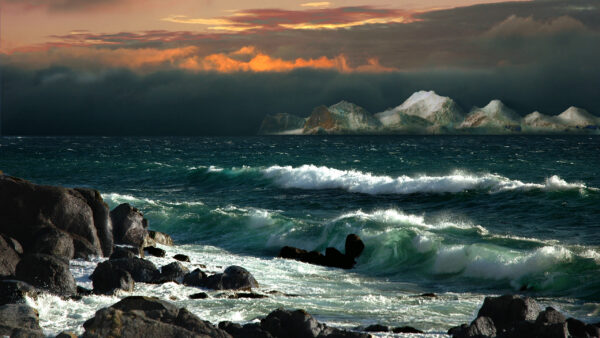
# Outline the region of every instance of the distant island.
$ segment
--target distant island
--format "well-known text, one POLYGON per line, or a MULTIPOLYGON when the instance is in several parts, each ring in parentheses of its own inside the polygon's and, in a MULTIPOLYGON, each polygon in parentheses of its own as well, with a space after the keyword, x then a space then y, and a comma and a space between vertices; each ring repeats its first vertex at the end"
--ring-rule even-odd
POLYGON ((331 134, 345 135, 406 134, 546 134, 559 133, 582 134, 600 134, 600 119, 583 109, 572 106, 557 116, 546 115, 536 111, 523 117, 505 105, 499 100, 492 100, 484 107, 473 107, 468 114, 451 98, 438 95, 433 91, 420 91, 412 94, 408 99, 398 106, 373 115, 358 105, 345 101, 329 106, 317 106, 307 118, 285 113, 265 116, 258 133, 264 135, 308 135, 331 134))

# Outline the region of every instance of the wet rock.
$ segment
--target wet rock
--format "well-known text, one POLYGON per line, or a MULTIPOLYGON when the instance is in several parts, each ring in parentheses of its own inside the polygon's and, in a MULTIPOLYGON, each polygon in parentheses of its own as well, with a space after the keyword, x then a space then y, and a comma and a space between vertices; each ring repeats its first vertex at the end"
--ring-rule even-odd
POLYGON ((204 292, 199 292, 201 293, 196 293, 189 296, 190 299, 204 299, 208 298, 208 294, 207 294, 204 292))
POLYGON ((243 326, 239 324, 229 322, 228 320, 224 322, 220 322, 218 325, 219 328, 227 332, 235 338, 274 338, 271 334, 261 328, 260 324, 254 323, 247 324, 243 326))
POLYGON ((364 249, 364 244, 360 238, 360 237, 354 234, 349 234, 346 239, 346 252, 344 255, 338 250, 332 247, 327 247, 325 255, 315 251, 310 251, 288 246, 283 247, 280 251, 278 257, 297 260, 304 262, 318 265, 348 269, 352 268, 356 263, 355 259, 361 254, 364 249))
POLYGON ((23 257, 16 268, 16 277, 20 280, 24 281, 34 286, 48 291, 55 294, 65 296, 70 296, 76 294, 76 286, 75 281, 70 271, 68 262, 54 256, 39 254, 30 254, 23 257))
POLYGON ((585 338, 590 337, 600 337, 600 329, 597 325, 587 324, 574 318, 568 318, 566 321, 569 334, 574 338, 585 337, 585 338))
POLYGON ((144 247, 144 252, 152 256, 159 257, 165 257, 166 253, 165 250, 152 246, 147 246, 149 247, 144 247))
POLYGON ((203 271, 199 269, 196 269, 191 272, 184 275, 183 279, 183 283, 184 285, 193 286, 202 286, 203 281, 207 276, 203 271))
POLYGON ((547 307, 545 310, 540 312, 536 320, 536 324, 551 324, 562 323, 566 321, 566 317, 560 313, 560 312, 555 309, 551 307, 547 307))
POLYGON ((167 234, 161 232, 155 231, 150 230, 149 232, 148 230, 148 237, 154 241, 156 243, 168 246, 173 246, 173 241, 171 237, 167 234))
POLYGON ((93 290, 95 294, 114 294, 115 290, 133 291, 134 285, 134 280, 129 272, 111 263, 114 261, 109 260, 98 264, 96 268, 90 277, 93 283, 93 290))
POLYGON ((346 237, 345 248, 345 252, 346 256, 351 257, 349 258, 355 259, 361 255, 365 247, 364 243, 363 242, 359 236, 355 234, 350 234, 346 237))
POLYGON ((482 306, 478 313, 478 317, 489 317, 493 322, 498 332, 502 331, 509 328, 516 322, 526 320, 534 320, 537 318, 540 311, 540 307, 535 300, 529 297, 522 297, 514 295, 505 295, 497 297, 486 297, 482 306))
POLYGON ((140 250, 132 247, 127 247, 115 246, 112 253, 109 258, 111 260, 122 258, 131 258, 138 257, 139 255, 140 250))
POLYGON ((240 299, 244 298, 253 299, 257 299, 268 298, 268 296, 262 294, 251 292, 237 292, 239 293, 234 293, 226 296, 229 299, 240 299))
POLYGON ((169 282, 174 282, 181 283, 185 275, 189 273, 189 269, 188 269, 179 262, 174 262, 169 264, 162 267, 160 275, 155 281, 157 284, 169 282))
POLYGON ((21 337, 45 337, 39 325, 39 317, 36 310, 24 304, 6 304, 1 306, 0 307, 0 336, 21 337))
POLYGON ((402 327, 397 327, 392 329, 392 332, 395 333, 414 333, 419 334, 424 333, 424 332, 413 327, 409 326, 404 326, 402 327))
POLYGON ((55 338, 76 338, 78 337, 76 333, 65 331, 63 331, 59 333, 55 338))
POLYGON ((35 238, 32 250, 30 251, 33 253, 45 254, 69 260, 73 258, 75 250, 72 237, 65 232, 53 227, 44 227, 37 232, 34 236, 35 238))
POLYGON ((464 325, 460 327, 451 329, 453 332, 451 333, 453 337, 460 338, 485 337, 495 337, 497 331, 492 320, 488 317, 481 316, 476 318, 469 326, 464 325))
POLYGON ((37 297, 40 293, 40 291, 31 285, 25 282, 16 280, 0 280, 0 305, 16 303, 23 303, 26 301, 26 297, 29 297, 33 299, 37 299, 37 297))
POLYGON ((93 294, 93 290, 88 289, 80 286, 77 286, 76 291, 77 289, 77 295, 82 296, 88 296, 93 294))
POLYGON ((351 269, 356 263, 354 259, 341 253, 340 251, 332 247, 327 247, 325 255, 325 265, 331 267, 337 267, 345 269, 351 269))
POLYGON ((284 246, 280 251, 278 257, 297 260, 302 262, 314 264, 319 265, 325 265, 326 263, 325 256, 318 252, 314 251, 310 251, 288 246, 284 246))
POLYGON ((261 320, 260 327, 274 337, 281 338, 287 337, 294 338, 314 338, 318 337, 322 338, 347 337, 365 338, 370 336, 369 334, 342 330, 328 327, 324 324, 320 323, 304 310, 298 310, 292 311, 281 309, 277 309, 261 320))
POLYGON ((425 298, 437 298, 437 295, 434 293, 422 293, 424 294, 420 294, 419 296, 425 298))
POLYGON ((258 283, 251 273, 242 267, 236 266, 230 266, 223 271, 225 272, 209 276, 201 280, 201 286, 212 289, 219 290, 224 290, 229 289, 236 290, 240 289, 247 290, 260 287, 258 283))
POLYGON ((147 234, 148 221, 143 216, 141 212, 127 203, 125 203, 118 206, 110 212, 110 217, 112 221, 114 240, 116 244, 123 244, 132 245, 136 247, 141 247, 147 234))
POLYGON ((378 324, 374 324, 366 327, 361 331, 372 332, 389 332, 390 330, 388 326, 378 324))
MULTIPOLYGON (((128 272, 131 276, 135 282, 152 283, 160 274, 160 272, 153 263, 147 260, 135 257, 133 258, 123 258, 111 260, 108 260, 100 264, 106 264, 108 269, 112 271, 118 268, 128 272)), ((92 280, 94 275, 92 274, 92 280)))
POLYGON ((16 267, 20 259, 20 255, 15 249, 10 237, 7 237, 0 235, 0 276, 11 276, 15 274, 16 267))
POLYGON ((173 256, 173 258, 179 261, 186 262, 190 262, 190 258, 188 256, 181 254, 177 254, 173 256))
POLYGON ((112 222, 108 205, 103 200, 99 191, 93 189, 83 188, 76 188, 75 190, 79 192, 85 199, 92 210, 94 223, 101 246, 101 249, 104 257, 109 257, 112 253, 114 243, 112 222))

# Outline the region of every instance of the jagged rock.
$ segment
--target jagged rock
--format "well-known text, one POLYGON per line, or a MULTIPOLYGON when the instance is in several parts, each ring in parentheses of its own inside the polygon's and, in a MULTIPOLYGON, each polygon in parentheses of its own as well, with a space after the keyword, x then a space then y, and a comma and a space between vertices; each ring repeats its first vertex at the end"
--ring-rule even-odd
POLYGON ((189 296, 190 299, 204 299, 208 298, 208 294, 207 294, 204 292, 199 292, 201 293, 196 293, 189 296))
POLYGON ((156 247, 150 246, 146 247, 144 247, 144 252, 150 255, 157 257, 165 257, 166 253, 165 250, 156 247))
POLYGON ((420 334, 425 332, 410 326, 404 326, 402 327, 397 327, 392 329, 392 332, 395 333, 415 333, 420 334))
POLYGON ((6 304, 1 306, 0 307, 0 336, 21 337, 45 337, 39 325, 39 317, 36 310, 24 304, 6 304))
POLYGON ((184 285, 193 286, 202 286, 203 281, 207 276, 203 271, 199 269, 196 269, 191 272, 187 273, 183 278, 183 283, 184 285))
POLYGON ((540 312, 536 320, 536 324, 551 324, 562 323, 566 321, 566 317, 559 312, 555 309, 551 307, 547 307, 545 310, 540 312))
POLYGON ((36 299, 40 292, 40 291, 31 285, 25 282, 16 280, 0 280, 0 305, 16 303, 23 303, 26 301, 26 297, 36 299))
POLYGON ((355 259, 360 256, 363 251, 365 247, 364 243, 363 242, 359 236, 355 234, 350 234, 346 237, 345 248, 345 252, 346 256, 351 257, 349 258, 355 259))
POLYGON ((110 212, 110 217, 112 221, 114 240, 116 244, 123 244, 132 245, 136 247, 141 247, 147 234, 148 221, 143 216, 141 212, 127 203, 125 203, 118 206, 110 212))
POLYGON ((325 256, 318 252, 314 251, 309 251, 293 247, 288 246, 284 246, 280 251, 278 257, 297 260, 303 262, 320 265, 325 265, 325 256))
POLYGON ((174 262, 161 267, 161 272, 159 277, 154 282, 157 283, 175 282, 179 283, 179 281, 183 280, 184 276, 189 273, 189 269, 188 269, 179 262, 174 262))
POLYGON ((130 337, 207 337, 226 338, 231 337, 227 332, 215 327, 211 323, 203 321, 184 308, 179 309, 171 303, 150 297, 132 296, 124 299, 108 308, 104 308, 96 312, 95 317, 84 323, 85 332, 83 337, 103 337, 107 336, 130 337))
POLYGON ((526 320, 535 320, 540 312, 540 308, 536 301, 529 297, 522 297, 514 295, 504 295, 497 297, 486 297, 482 306, 478 313, 478 317, 489 317, 493 322, 498 332, 500 332, 510 327, 514 322, 526 320))
POLYGON ((374 324, 366 327, 361 331, 372 332, 389 332, 390 330, 391 329, 387 326, 378 324, 374 324))
POLYGON ((98 237, 98 229, 103 225, 95 223, 93 208, 89 205, 87 199, 78 190, 61 187, 37 185, 22 179, 4 175, 0 175, 0 223, 0 232, 14 238, 23 245, 26 253, 32 247, 36 238, 31 236, 43 227, 55 227, 66 232, 75 239, 86 244, 75 245, 75 257, 88 256, 88 252, 81 254, 78 249, 88 249, 93 255, 102 256, 102 250, 101 246, 107 239, 98 237))
POLYGON ((11 238, 0 235, 0 276, 11 276, 15 274, 16 267, 20 260, 19 253, 15 250, 14 245, 11 240, 11 238))
POLYGON ((167 234, 161 232, 155 231, 150 230, 149 232, 148 230, 148 237, 153 240, 155 244, 156 243, 168 246, 173 246, 174 243, 172 238, 167 234))
POLYGON ((75 281, 70 271, 68 262, 53 256, 41 254, 30 254, 23 257, 16 268, 16 277, 20 280, 24 281, 34 286, 48 291, 55 294, 65 296, 70 296, 76 294, 76 286, 75 281))
POLYGON ((186 262, 190 262, 190 258, 188 256, 181 254, 177 254, 173 256, 173 258, 179 261, 186 262))
POLYGON ((234 289, 239 289, 248 290, 252 288, 258 288, 259 284, 258 283, 251 273, 242 267, 236 266, 230 266, 223 271, 225 272, 209 276, 201 280, 201 286, 208 288, 217 290, 234 289))
POLYGON ((113 234, 113 228, 108 205, 104 201, 99 191, 93 189, 83 188, 75 188, 86 200, 92 210, 94 223, 101 246, 103 256, 107 257, 111 255, 112 253, 114 243, 113 234))
POLYGON ((45 227, 38 231, 34 236, 35 239, 31 253, 37 253, 50 255, 69 260, 73 258, 75 250, 72 237, 65 232, 53 227, 45 227))
POLYGON ((132 247, 123 247, 115 246, 112 253, 109 258, 109 260, 112 260, 122 258, 131 258, 138 257, 139 255, 140 250, 132 247))
POLYGON ((129 272, 111 263, 114 261, 109 260, 98 264, 96 268, 90 277, 93 283, 93 291, 97 294, 112 294, 117 290, 133 291, 134 285, 134 280, 129 272))
MULTIPOLYGON (((135 257, 133 258, 123 258, 111 260, 108 260, 100 264, 105 264, 108 266, 106 269, 114 270, 114 269, 118 268, 128 272, 131 276, 135 282, 139 282, 150 283, 156 279, 160 275, 159 271, 153 263, 147 260, 135 257)), ((94 272, 90 278, 94 279, 94 272)))
POLYGON ((302 249, 286 246, 281 249, 278 257, 292 259, 304 262, 318 265, 348 269, 352 268, 356 264, 355 259, 357 257, 361 254, 364 248, 364 244, 360 238, 360 237, 354 234, 351 234, 346 237, 346 254, 343 254, 335 248, 331 247, 326 248, 326 252, 325 255, 315 251, 307 251, 302 249))
POLYGON ((274 338, 271 334, 261 328, 260 324, 254 323, 247 324, 243 326, 239 324, 234 323, 227 321, 218 323, 218 327, 227 332, 235 338, 274 338))

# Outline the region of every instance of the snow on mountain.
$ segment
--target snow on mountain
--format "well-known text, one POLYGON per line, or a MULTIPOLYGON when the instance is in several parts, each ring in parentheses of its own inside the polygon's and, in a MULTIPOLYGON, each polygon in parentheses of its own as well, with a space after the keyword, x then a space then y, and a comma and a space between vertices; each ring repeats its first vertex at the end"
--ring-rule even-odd
POLYGON ((375 117, 379 119, 384 126, 395 129, 405 127, 410 127, 404 124, 411 120, 404 117, 407 115, 417 117, 427 121, 435 127, 446 127, 451 128, 457 123, 463 120, 464 114, 462 110, 451 98, 438 95, 433 91, 420 91, 414 93, 405 101, 400 105, 392 109, 376 114, 375 117))
POLYGON ((594 116, 585 110, 583 109, 571 106, 566 110, 555 118, 567 126, 572 127, 584 128, 589 127, 598 127, 600 124, 600 118, 594 116))
POLYGON ((545 115, 537 111, 536 111, 525 116, 522 120, 522 127, 524 131, 540 132, 551 131, 557 132, 565 130, 565 125, 560 122, 555 116, 551 116, 545 115))
POLYGON ((329 107, 321 106, 314 109, 304 125, 304 134, 335 133, 370 133, 375 132, 381 127, 381 123, 376 119, 367 111, 363 108, 355 104, 346 101, 342 101, 329 107))
POLYGON ((503 133, 516 132, 521 130, 520 122, 522 117, 513 110, 504 105, 500 100, 493 100, 482 108, 476 107, 472 109, 463 122, 459 125, 459 129, 471 129, 477 132, 503 133))

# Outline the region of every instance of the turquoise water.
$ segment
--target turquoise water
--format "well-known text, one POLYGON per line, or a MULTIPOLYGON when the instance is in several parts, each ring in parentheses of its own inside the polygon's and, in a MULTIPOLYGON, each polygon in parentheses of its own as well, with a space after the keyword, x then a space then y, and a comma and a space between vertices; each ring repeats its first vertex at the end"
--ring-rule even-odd
MULTIPOLYGON (((98 189, 111 207, 126 201, 143 210, 152 228, 172 234, 183 250, 216 266, 232 263, 232 256, 272 288, 302 295, 293 300, 274 297, 261 303, 245 303, 239 316, 225 317, 243 322, 265 314, 277 306, 306 307, 320 319, 343 327, 378 322, 389 325, 412 324, 434 332, 444 332, 449 326, 470 320, 485 295, 515 292, 531 295, 585 321, 600 321, 600 137, 596 136, 478 136, 302 137, 140 138, 96 138, 80 137, 0 138, 0 171, 42 184, 92 187, 98 189), (342 250, 346 234, 359 233, 367 247, 352 272, 323 268, 273 258, 284 244, 320 251, 331 245, 342 250), (416 301, 413 295, 431 291, 440 295, 435 301, 416 301), (400 315, 399 307, 419 306, 422 310, 400 315)), ((208 320, 218 321, 232 304, 213 301, 214 312, 203 313, 208 320)))

